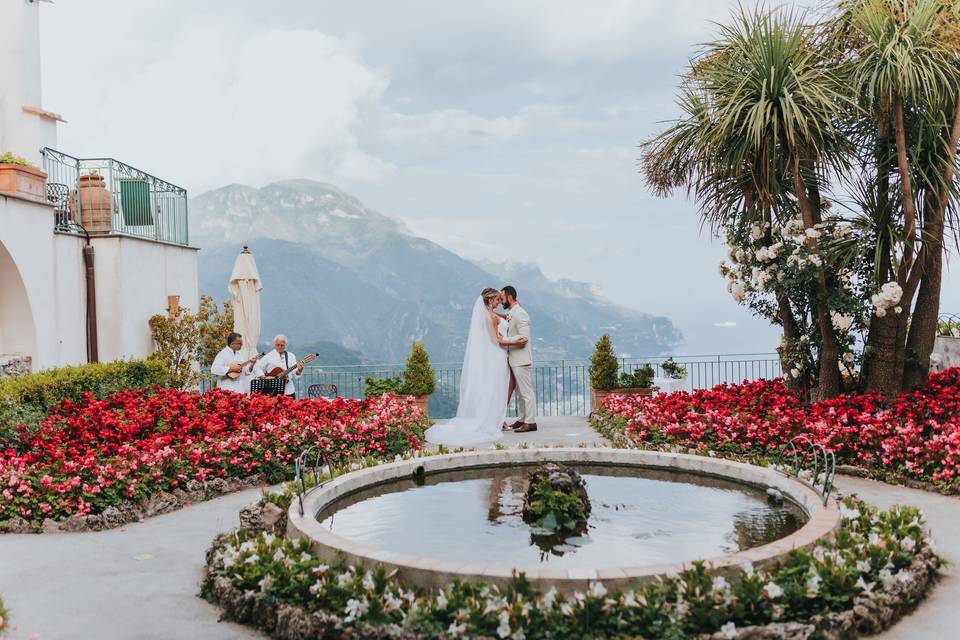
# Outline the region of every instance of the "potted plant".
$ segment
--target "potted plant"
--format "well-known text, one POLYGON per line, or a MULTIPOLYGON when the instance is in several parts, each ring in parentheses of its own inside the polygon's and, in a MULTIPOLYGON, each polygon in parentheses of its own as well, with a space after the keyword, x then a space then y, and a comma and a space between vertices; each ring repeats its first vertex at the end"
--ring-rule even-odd
POLYGON ((960 366, 960 316, 943 316, 938 325, 937 337, 935 339, 934 347, 930 357, 930 372, 938 372, 953 367, 960 366))
POLYGON ((401 375, 381 378, 367 377, 365 381, 365 392, 366 396, 382 395, 386 393, 394 393, 400 395, 414 396, 416 405, 420 408, 424 415, 428 415, 429 396, 435 392, 435 373, 430 363, 428 353, 422 343, 414 343, 406 363, 406 368, 401 375))
POLYGON ((104 179, 97 170, 93 170, 78 177, 77 184, 77 189, 71 190, 69 200, 69 207, 72 219, 79 221, 87 232, 110 232, 112 228, 112 199, 110 191, 106 187, 104 179))
POLYGON ((403 391, 403 379, 400 375, 391 377, 366 377, 364 390, 366 397, 383 395, 387 393, 392 393, 401 395, 403 391))
POLYGON ((604 334, 596 344, 589 370, 590 374, 592 409, 596 411, 604 407, 609 396, 616 395, 649 396, 655 391, 653 385, 654 369, 649 363, 637 368, 633 373, 620 372, 620 366, 614 353, 612 343, 608 334, 604 334))
POLYGON ((41 202, 46 202, 46 184, 47 174, 27 160, 11 153, 7 152, 0 154, 0 192, 9 193, 25 198, 41 202))
POLYGON ((663 390, 667 392, 673 392, 685 390, 687 386, 685 382, 688 374, 687 368, 684 364, 676 363, 671 356, 659 364, 659 367, 665 377, 669 379, 663 383, 663 390))
POLYGON ((683 364, 677 363, 671 357, 660 363, 660 367, 666 377, 676 380, 682 380, 686 379, 688 373, 686 368, 683 364))
POLYGON ((424 415, 428 415, 429 396, 435 392, 435 372, 431 365, 427 351, 422 343, 414 343, 406 363, 406 368, 403 375, 404 382, 402 391, 407 395, 415 396, 417 406, 421 409, 424 415))

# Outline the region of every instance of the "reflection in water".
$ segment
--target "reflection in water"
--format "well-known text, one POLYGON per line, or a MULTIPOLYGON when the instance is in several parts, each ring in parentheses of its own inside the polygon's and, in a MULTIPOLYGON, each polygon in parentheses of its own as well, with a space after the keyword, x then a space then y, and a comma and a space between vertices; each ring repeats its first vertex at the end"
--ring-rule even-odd
POLYGON ((790 504, 770 506, 762 492, 728 481, 670 472, 643 471, 628 467, 578 466, 577 470, 583 475, 593 507, 586 531, 562 540, 538 540, 521 516, 528 467, 466 471, 428 476, 423 487, 408 481, 392 483, 356 494, 337 504, 335 509, 320 514, 319 521, 338 535, 381 549, 406 555, 427 556, 438 559, 505 566, 532 566, 542 562, 559 567, 606 567, 655 564, 716 556, 764 544, 795 531, 805 520, 800 509, 790 504))

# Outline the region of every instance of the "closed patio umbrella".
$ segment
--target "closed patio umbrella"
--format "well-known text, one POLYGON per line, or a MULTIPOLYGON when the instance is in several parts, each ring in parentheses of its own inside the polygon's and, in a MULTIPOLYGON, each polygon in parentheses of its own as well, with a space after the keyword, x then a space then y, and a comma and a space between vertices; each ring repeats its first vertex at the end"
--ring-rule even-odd
POLYGON ((233 298, 234 320, 234 331, 242 335, 244 345, 243 349, 244 359, 248 359, 257 353, 257 344, 260 338, 261 324, 261 317, 259 293, 262 289, 259 273, 253 256, 245 245, 235 261, 228 285, 228 289, 233 298))

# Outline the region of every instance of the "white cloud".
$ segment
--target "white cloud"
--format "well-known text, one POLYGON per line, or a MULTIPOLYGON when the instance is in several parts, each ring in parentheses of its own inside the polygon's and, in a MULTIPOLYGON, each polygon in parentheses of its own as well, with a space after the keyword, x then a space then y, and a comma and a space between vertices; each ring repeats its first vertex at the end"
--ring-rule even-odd
MULTIPOLYGON (((724 248, 701 234, 695 204, 683 198, 652 199, 636 171, 637 143, 672 117, 675 78, 697 46, 715 31, 709 20, 726 18, 737 0, 549 0, 458 2, 435 0, 342 2, 235 0, 64 0, 43 5, 44 105, 70 120, 61 130, 62 150, 79 156, 113 156, 197 191, 239 181, 257 186, 276 179, 306 177, 334 183, 380 211, 403 218, 415 230, 471 257, 538 262, 549 276, 597 282, 615 302, 681 319, 688 338, 730 345, 741 334, 748 350, 767 325, 731 301, 715 268, 724 248)), ((960 289, 946 281, 943 294, 957 302, 960 289)))
POLYGON ((356 135, 365 110, 374 109, 390 81, 387 74, 365 63, 348 42, 313 30, 250 31, 240 23, 200 16, 185 23, 164 47, 139 49, 134 38, 115 38, 118 51, 89 69, 70 68, 73 74, 82 78, 84 94, 73 100, 61 92, 78 89, 57 67, 50 78, 50 103, 69 102, 73 107, 61 135, 63 150, 78 155, 111 155, 193 188, 209 188, 232 182, 263 183, 282 178, 313 177, 348 185, 378 180, 393 170, 392 164, 363 150, 356 135))

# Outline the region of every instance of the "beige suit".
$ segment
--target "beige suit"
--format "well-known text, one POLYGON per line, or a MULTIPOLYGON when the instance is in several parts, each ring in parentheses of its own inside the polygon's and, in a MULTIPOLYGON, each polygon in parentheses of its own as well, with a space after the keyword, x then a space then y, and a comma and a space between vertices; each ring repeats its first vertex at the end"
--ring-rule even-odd
POLYGON ((536 422, 537 412, 536 400, 532 378, 532 366, 533 362, 530 318, 526 311, 517 304, 509 312, 507 338, 523 337, 527 338, 527 343, 521 346, 508 346, 508 362, 516 382, 516 389, 519 401, 519 420, 526 424, 536 422))

